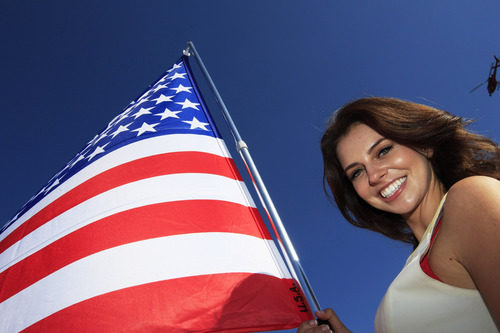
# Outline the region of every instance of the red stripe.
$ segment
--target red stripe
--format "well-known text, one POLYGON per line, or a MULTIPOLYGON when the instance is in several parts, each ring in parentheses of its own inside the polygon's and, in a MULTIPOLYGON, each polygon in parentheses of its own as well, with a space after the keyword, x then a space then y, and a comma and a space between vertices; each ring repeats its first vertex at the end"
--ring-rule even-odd
POLYGON ((105 171, 64 194, 42 209, 36 214, 25 222, 0 242, 0 254, 25 236, 60 214, 85 201, 99 194, 119 186, 142 179, 168 174, 183 173, 207 173, 225 176, 233 179, 242 180, 232 159, 206 153, 196 152, 179 152, 152 156, 132 161, 105 171))
POLYGON ((90 255, 116 246, 147 239, 188 233, 207 232, 228 232, 246 234, 265 239, 272 239, 256 209, 233 203, 211 200, 191 200, 156 204, 137 208, 126 211, 101 219, 59 239, 0 273, 0 303, 37 281, 71 263, 90 255))
POLYGON ((303 321, 312 319, 310 312, 302 312, 294 298, 296 294, 291 291, 293 281, 279 279, 271 276, 256 274, 233 273, 229 274, 206 275, 158 282, 124 289, 101 295, 66 308, 28 327, 25 332, 111 332, 124 331, 151 332, 155 331, 168 332, 230 332, 246 332, 285 329, 297 327, 303 321))

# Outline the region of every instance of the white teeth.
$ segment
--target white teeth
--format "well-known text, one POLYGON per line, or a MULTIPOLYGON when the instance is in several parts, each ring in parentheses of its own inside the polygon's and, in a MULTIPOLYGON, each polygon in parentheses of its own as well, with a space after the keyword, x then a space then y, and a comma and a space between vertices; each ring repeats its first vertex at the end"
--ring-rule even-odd
POLYGON ((406 180, 406 177, 401 177, 388 186, 382 191, 380 193, 382 197, 386 198, 394 194, 406 180))

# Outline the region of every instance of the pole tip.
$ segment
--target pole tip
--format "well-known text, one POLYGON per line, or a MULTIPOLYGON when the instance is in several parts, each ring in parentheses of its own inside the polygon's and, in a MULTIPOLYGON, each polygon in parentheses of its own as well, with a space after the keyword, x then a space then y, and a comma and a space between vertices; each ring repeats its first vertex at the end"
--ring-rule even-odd
POLYGON ((183 55, 186 56, 191 56, 191 43, 193 42, 189 41, 186 43, 186 47, 183 51, 183 55))

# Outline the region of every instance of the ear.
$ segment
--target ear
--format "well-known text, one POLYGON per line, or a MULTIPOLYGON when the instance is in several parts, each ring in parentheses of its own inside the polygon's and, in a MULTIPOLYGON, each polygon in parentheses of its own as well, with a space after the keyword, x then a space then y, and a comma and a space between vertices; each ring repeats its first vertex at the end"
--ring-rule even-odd
POLYGON ((425 156, 429 159, 433 157, 434 151, 432 148, 426 148, 428 149, 423 149, 422 152, 425 156))
POLYGON ((432 158, 434 153, 434 150, 431 148, 425 148, 419 149, 421 148, 415 150, 417 151, 417 152, 424 156, 428 159, 432 158))

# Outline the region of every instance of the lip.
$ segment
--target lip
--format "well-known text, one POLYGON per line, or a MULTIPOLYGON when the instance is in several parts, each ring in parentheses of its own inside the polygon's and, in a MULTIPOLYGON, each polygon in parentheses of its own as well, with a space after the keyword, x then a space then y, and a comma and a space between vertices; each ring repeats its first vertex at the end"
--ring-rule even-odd
POLYGON ((380 189, 379 193, 380 198, 385 201, 388 202, 395 200, 404 189, 406 185, 407 181, 407 176, 403 176, 403 177, 400 177, 386 184, 380 189), (404 181, 400 186, 393 194, 388 197, 383 197, 380 193, 381 192, 389 186, 399 179, 403 178, 404 177, 405 179, 404 181))

